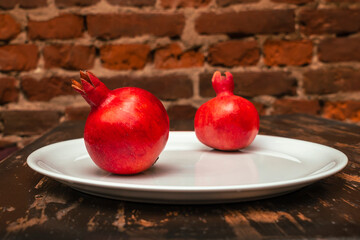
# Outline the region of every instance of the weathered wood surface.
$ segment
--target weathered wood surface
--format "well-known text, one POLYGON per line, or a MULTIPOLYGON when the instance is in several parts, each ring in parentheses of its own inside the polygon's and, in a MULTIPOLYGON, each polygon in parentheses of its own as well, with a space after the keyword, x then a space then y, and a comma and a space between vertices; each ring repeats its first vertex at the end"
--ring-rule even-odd
POLYGON ((316 239, 321 238, 360 239, 360 127, 358 126, 301 115, 264 117, 261 121, 261 133, 301 139, 324 144, 341 150, 348 156, 350 161, 344 171, 295 192, 279 197, 249 202, 211 205, 160 205, 118 201, 88 195, 81 193, 53 180, 36 173, 26 165, 26 158, 33 151, 48 144, 74 138, 82 137, 83 123, 65 123, 46 134, 41 138, 0 163, 0 239, 113 239, 117 238, 126 239, 132 238, 141 239, 316 239))

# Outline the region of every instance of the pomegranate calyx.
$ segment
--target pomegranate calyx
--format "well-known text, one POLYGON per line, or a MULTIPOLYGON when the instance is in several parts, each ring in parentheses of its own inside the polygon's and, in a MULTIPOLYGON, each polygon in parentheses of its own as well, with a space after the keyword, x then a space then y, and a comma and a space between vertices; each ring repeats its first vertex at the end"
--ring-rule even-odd
POLYGON ((212 81, 212 85, 217 95, 233 95, 234 87, 234 83, 232 74, 228 72, 225 72, 225 76, 222 76, 220 72, 221 71, 217 71, 213 74, 212 81))
POLYGON ((80 71, 81 80, 82 79, 86 81, 92 85, 93 87, 97 87, 97 86, 101 85, 101 82, 92 72, 88 71, 80 71))
POLYGON ((100 105, 107 96, 110 91, 95 75, 88 71, 80 71, 80 82, 76 81, 77 80, 72 80, 72 88, 81 94, 84 99, 93 107, 100 105))
POLYGON ((77 91, 81 94, 85 94, 84 90, 83 89, 81 84, 77 81, 73 79, 70 81, 72 81, 72 85, 71 85, 73 89, 77 91))

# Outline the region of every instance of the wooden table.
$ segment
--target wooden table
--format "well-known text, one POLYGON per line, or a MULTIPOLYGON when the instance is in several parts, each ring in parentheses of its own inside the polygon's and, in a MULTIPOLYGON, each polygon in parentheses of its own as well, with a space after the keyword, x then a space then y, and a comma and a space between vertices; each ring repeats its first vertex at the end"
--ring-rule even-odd
POLYGON ((0 163, 0 239, 120 239, 242 239, 325 239, 334 238, 349 239, 360 239, 360 132, 359 126, 302 115, 280 116, 263 117, 261 121, 261 134, 275 135, 306 140, 323 144, 343 151, 349 157, 349 163, 343 171, 295 192, 279 197, 249 202, 209 205, 160 205, 129 202, 107 199, 84 194, 35 172, 26 165, 26 158, 33 151, 48 144, 65 140, 82 137, 84 122, 68 122, 62 124, 0 163))

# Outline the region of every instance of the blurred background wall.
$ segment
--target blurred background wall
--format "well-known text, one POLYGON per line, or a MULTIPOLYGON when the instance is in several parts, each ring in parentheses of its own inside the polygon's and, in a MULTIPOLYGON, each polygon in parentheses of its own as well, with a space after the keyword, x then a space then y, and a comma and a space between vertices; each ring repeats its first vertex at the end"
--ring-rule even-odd
POLYGON ((197 108, 215 95, 211 85, 211 75, 216 70, 233 72, 235 83, 235 93, 247 98, 253 102, 261 115, 303 113, 360 124, 360 0, 12 0, 0 0, 0 148, 16 144, 22 146, 60 122, 86 119, 89 108, 83 99, 70 88, 70 78, 79 79, 78 69, 89 69, 111 88, 126 86, 135 86, 147 89, 162 100, 169 113, 172 130, 193 130, 193 118, 197 108))

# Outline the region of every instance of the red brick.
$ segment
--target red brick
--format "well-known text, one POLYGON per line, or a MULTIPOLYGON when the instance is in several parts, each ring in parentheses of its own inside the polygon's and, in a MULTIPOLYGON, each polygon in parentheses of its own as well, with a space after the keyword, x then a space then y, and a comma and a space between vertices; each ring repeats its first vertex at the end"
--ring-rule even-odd
POLYGON ((22 8, 29 9, 34 8, 43 7, 47 6, 47 0, 0 0, 0 9, 4 9, 6 10, 14 8, 18 3, 19 5, 19 7, 22 8))
POLYGON ((11 102, 15 102, 18 100, 19 94, 19 90, 17 87, 16 79, 12 77, 4 77, 0 78, 0 104, 3 104, 11 102))
POLYGON ((216 0, 216 3, 220 6, 224 7, 230 5, 236 4, 247 3, 252 3, 261 1, 259 0, 216 0))
POLYGON ((5 110, 0 112, 0 117, 3 121, 4 127, 4 135, 33 135, 40 134, 49 129, 55 126, 59 123, 60 115, 57 111, 45 110, 5 110))
POLYGON ((111 89, 130 86, 134 87, 138 87, 146 90, 150 92, 159 98, 163 100, 174 100, 182 98, 191 98, 193 95, 193 84, 191 80, 187 75, 179 74, 168 74, 166 75, 141 76, 137 77, 132 75, 120 75, 115 77, 109 78, 101 78, 106 85, 111 89))
POLYGON ((149 35, 162 36, 168 36, 173 37, 181 35, 185 22, 184 14, 165 14, 145 13, 141 14, 135 13, 124 13, 122 14, 109 14, 87 15, 87 21, 88 31, 91 36, 103 39, 112 39, 124 36, 130 36, 130 37, 149 34, 149 35))
POLYGON ((89 114, 90 110, 90 106, 82 106, 80 107, 70 106, 65 109, 65 118, 67 121, 71 121, 86 120, 89 114))
POLYGON ((207 6, 210 2, 210 0, 179 0, 175 1, 171 0, 161 0, 161 6, 164 8, 187 8, 185 7, 194 8, 204 7, 207 6))
MULTIPOLYGON (((279 96, 287 94, 291 95, 295 95, 296 79, 289 76, 289 73, 283 72, 238 72, 236 73, 232 73, 234 78, 234 94, 239 95, 245 97, 252 97, 262 95, 270 95, 279 96)), ((213 73, 201 73, 200 76, 200 95, 204 97, 215 97, 215 92, 212 87, 211 79, 213 73)))
POLYGON ((305 10, 301 12, 299 17, 301 26, 301 31, 306 34, 329 34, 334 33, 338 34, 351 33, 360 31, 360 9, 322 9, 320 10, 305 10))
POLYGON ((360 38, 335 38, 331 39, 327 39, 323 41, 319 44, 318 55, 319 53, 319 59, 324 62, 330 62, 353 61, 360 61, 360 38))
POLYGON ((304 74, 304 88, 307 94, 327 94, 339 92, 343 92, 360 91, 360 73, 357 69, 343 68, 334 68, 332 69, 328 69, 310 70, 304 74))
POLYGON ((0 9, 4 9, 6 10, 14 8, 18 2, 17 0, 0 0, 0 9))
POLYGON ((274 104, 274 114, 292 114, 296 113, 311 114, 315 115, 319 113, 320 109, 320 105, 318 100, 313 100, 293 99, 288 99, 284 98, 286 99, 277 99, 274 104))
POLYGON ((78 15, 68 14, 64 14, 49 20, 45 21, 39 21, 29 20, 28 25, 28 34, 29 38, 34 40, 37 39, 68 39, 81 37, 83 33, 84 23, 83 17, 78 15))
POLYGON ((171 105, 167 110, 168 116, 169 114, 170 126, 170 130, 179 131, 189 131, 194 130, 194 119, 197 109, 194 107, 190 105, 171 105))
POLYGON ((14 38, 20 33, 21 29, 20 25, 11 15, 7 14, 0 14, 0 40, 8 40, 14 38))
POLYGON ((79 6, 81 7, 93 5, 99 2, 101 0, 55 0, 55 3, 58 8, 63 8, 79 6))
POLYGON ((45 63, 45 68, 49 68, 58 67, 73 70, 87 69, 91 69, 93 66, 95 58, 95 49, 94 47, 78 45, 65 44, 63 45, 49 45, 44 47, 43 52, 45 63))
POLYGON ((3 154, 2 154, 1 150, 9 148, 12 148, 16 146, 16 141, 12 139, 1 139, 0 137, 0 163, 2 159, 1 158, 3 154))
POLYGON ((150 52, 150 46, 145 44, 121 44, 119 45, 109 45, 103 46, 100 50, 100 54, 102 65, 106 68, 116 70, 143 69, 147 61, 148 56, 150 52))
POLYGON ((260 50, 256 41, 249 41, 234 40, 218 43, 210 47, 208 51, 209 55, 208 60, 210 64, 214 65, 218 65, 230 67, 239 66, 244 66, 255 65, 259 61, 260 57, 260 50))
POLYGON ((291 41, 281 40, 267 40, 264 44, 264 50, 263 48, 264 56, 264 60, 265 64, 270 66, 279 65, 292 65, 299 66, 311 63, 312 55, 312 51, 313 45, 311 41, 307 40, 295 40, 291 41))
POLYGON ((47 101, 57 96, 64 95, 73 95, 77 93, 71 88, 71 77, 61 77, 57 76, 49 77, 42 78, 41 80, 37 80, 31 77, 24 76, 21 80, 21 87, 26 97, 29 101, 47 101))
POLYGON ((315 1, 313 0, 271 0, 271 1, 279 3, 283 3, 296 4, 304 4, 309 3, 315 1))
POLYGON ((265 105, 259 102, 257 102, 251 101, 255 107, 257 111, 260 116, 265 115, 265 105))
POLYGON ((43 7, 47 6, 47 0, 16 0, 19 2, 19 6, 22 8, 29 9, 41 7, 43 7))
POLYGON ((140 7, 149 6, 154 6, 156 2, 156 0, 108 0, 106 1, 113 5, 128 6, 140 7))
POLYGON ((36 45, 30 44, 25 44, 21 45, 8 45, 0 46, 0 71, 27 71, 36 68, 38 60, 38 49, 36 45))
POLYGON ((323 115, 324 117, 338 120, 349 120, 355 122, 360 122, 360 101, 349 100, 347 101, 329 102, 325 102, 323 111, 323 115))
POLYGON ((360 2, 360 0, 326 0, 327 2, 334 3, 356 3, 360 2))
POLYGON ((197 110, 198 109, 190 105, 171 105, 167 110, 169 117, 170 120, 177 120, 175 119, 181 120, 186 119, 184 120, 190 119, 194 119, 197 110))
POLYGON ((204 57, 202 53, 197 52, 193 50, 183 52, 181 48, 177 43, 173 43, 157 50, 156 49, 154 60, 155 68, 164 69, 184 68, 199 67, 203 66, 204 61, 204 57))
POLYGON ((202 13, 199 18, 196 19, 195 28, 200 34, 235 34, 239 35, 258 34, 285 33, 293 32, 295 28, 294 15, 294 10, 250 10, 248 11, 237 12, 229 11, 231 12, 217 13, 212 12, 206 13, 202 13))

